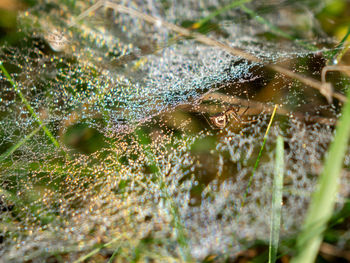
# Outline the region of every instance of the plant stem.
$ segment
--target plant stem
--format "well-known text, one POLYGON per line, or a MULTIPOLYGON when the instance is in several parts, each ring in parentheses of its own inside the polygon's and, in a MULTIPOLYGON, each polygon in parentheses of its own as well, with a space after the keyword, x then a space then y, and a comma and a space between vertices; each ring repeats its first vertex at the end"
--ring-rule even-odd
POLYGON ((121 237, 117 237, 113 239, 110 242, 106 243, 99 247, 93 250, 89 253, 85 255, 84 255, 72 263, 79 263, 83 262, 92 256, 96 254, 103 248, 105 248, 109 246, 117 241, 121 239, 121 237))
POLYGON ((278 249, 280 230, 281 219, 282 201, 283 187, 284 165, 284 141, 282 135, 277 137, 276 149, 275 166, 273 184, 272 208, 271 213, 270 235, 269 254, 269 263, 273 263, 276 261, 278 249))
POLYGON ((343 165, 343 161, 348 145, 350 134, 350 86, 347 86, 348 92, 347 96, 348 100, 344 106, 342 111, 342 115, 339 120, 335 133, 334 139, 330 146, 328 154, 326 157, 324 168, 318 182, 317 189, 312 196, 311 201, 305 221, 297 240, 297 255, 293 258, 292 263, 301 263, 314 262, 316 258, 319 248, 323 238, 323 234, 327 227, 328 222, 332 215, 339 187, 341 171, 343 165))
POLYGON ((10 82, 15 91, 19 96, 34 119, 38 122, 40 126, 44 131, 54 145, 58 148, 60 148, 60 146, 58 142, 49 130, 44 124, 40 118, 34 111, 30 104, 24 96, 21 91, 3 65, 3 63, 4 62, 0 61, 0 68, 3 72, 8 81, 10 82))
POLYGON ((192 25, 192 28, 195 29, 200 27, 204 24, 211 20, 213 18, 229 10, 242 5, 245 3, 251 2, 251 0, 237 0, 239 1, 234 1, 227 5, 223 7, 218 9, 211 13, 207 16, 197 22, 192 25))
POLYGON ((268 26, 268 27, 273 33, 277 35, 296 42, 297 43, 301 46, 307 48, 308 50, 315 51, 319 48, 301 40, 297 39, 294 37, 288 34, 284 31, 275 26, 271 23, 259 15, 251 9, 242 4, 243 5, 240 5, 241 10, 242 10, 249 15, 254 19, 261 24, 268 26))
POLYGON ((1 155, 0 156, 0 162, 4 160, 8 157, 21 146, 33 136, 43 127, 41 126, 39 126, 29 134, 22 139, 14 145, 4 153, 1 155))
POLYGON ((277 104, 276 104, 273 111, 272 115, 264 136, 263 143, 261 147, 256 161, 253 170, 252 175, 250 176, 248 184, 246 190, 244 194, 242 204, 242 208, 245 204, 246 200, 251 184, 256 170, 259 164, 262 153, 267 140, 268 134, 273 121, 275 115, 277 110, 277 104))

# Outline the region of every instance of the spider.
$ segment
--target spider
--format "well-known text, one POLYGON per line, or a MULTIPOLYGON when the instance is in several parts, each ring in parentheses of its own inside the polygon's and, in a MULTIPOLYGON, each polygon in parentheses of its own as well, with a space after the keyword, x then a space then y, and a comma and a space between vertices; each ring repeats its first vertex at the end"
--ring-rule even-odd
POLYGON ((249 108, 248 106, 245 111, 240 115, 238 113, 240 109, 239 107, 230 107, 230 108, 223 112, 210 117, 209 118, 212 124, 216 127, 220 129, 223 129, 227 124, 231 118, 234 118, 237 122, 244 123, 250 123, 255 121, 256 120, 250 121, 243 121, 241 118, 247 111, 249 108))

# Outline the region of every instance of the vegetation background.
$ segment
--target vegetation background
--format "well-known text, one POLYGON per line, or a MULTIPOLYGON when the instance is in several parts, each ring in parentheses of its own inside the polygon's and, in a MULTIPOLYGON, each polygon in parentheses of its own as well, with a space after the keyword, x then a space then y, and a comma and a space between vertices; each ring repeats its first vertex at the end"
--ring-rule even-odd
POLYGON ((350 155, 349 138, 350 130, 349 85, 349 66, 350 2, 345 0, 321 1, 215 1, 104 1, 105 5, 95 6, 102 1, 56 0, 0 0, 0 247, 0 262, 302 262, 350 262, 350 202, 350 155))

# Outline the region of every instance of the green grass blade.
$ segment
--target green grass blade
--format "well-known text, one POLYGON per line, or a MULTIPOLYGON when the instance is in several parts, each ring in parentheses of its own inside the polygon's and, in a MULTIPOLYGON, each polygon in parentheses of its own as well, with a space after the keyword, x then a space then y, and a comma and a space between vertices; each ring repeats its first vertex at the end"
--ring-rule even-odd
POLYGON ((272 207, 271 214, 270 236, 269 253, 269 263, 273 263, 276 261, 278 249, 280 230, 281 217, 282 203, 283 183, 284 169, 284 141, 282 136, 278 136, 277 139, 276 150, 275 165, 273 185, 272 207))
POLYGON ((8 157, 21 146, 33 136, 43 127, 41 126, 39 126, 29 134, 27 135, 23 138, 17 143, 10 148, 4 153, 1 155, 0 156, 0 163, 8 157))
POLYGON ((264 136, 263 143, 261 147, 256 161, 253 170, 252 175, 250 176, 248 184, 244 195, 242 200, 242 208, 245 204, 246 198, 248 194, 253 178, 256 170, 259 164, 262 154, 264 147, 265 146, 269 131, 276 113, 277 109, 277 103, 275 106, 271 117, 267 128, 264 136))
POLYGON ((298 237, 297 242, 297 256, 291 261, 294 263, 301 263, 314 262, 316 258, 319 248, 323 238, 323 234, 332 215, 338 191, 340 176, 344 158, 348 145, 350 134, 350 86, 347 86, 348 90, 347 99, 348 97, 347 103, 343 106, 342 114, 337 125, 334 139, 330 146, 328 154, 326 157, 324 168, 319 180, 317 189, 312 196, 310 205, 304 225, 301 232, 298 237))
POLYGON ((107 263, 113 263, 114 261, 114 259, 116 256, 120 251, 120 247, 118 246, 114 251, 112 255, 109 259, 107 263))
POLYGON ((192 28, 198 28, 209 21, 213 18, 227 11, 236 7, 240 6, 245 3, 251 2, 251 0, 237 0, 239 1, 234 1, 231 3, 223 7, 218 9, 211 13, 207 16, 197 22, 193 24, 192 28))
POLYGON ((46 134, 54 145, 58 148, 60 148, 60 146, 58 142, 49 130, 43 123, 41 119, 39 117, 34 111, 30 104, 24 96, 21 91, 16 84, 4 66, 2 61, 0 61, 0 68, 5 76, 21 99, 30 113, 33 118, 37 121, 46 134))
POLYGON ((271 31, 273 33, 276 35, 283 37, 290 40, 294 41, 301 46, 302 46, 310 50, 314 51, 318 50, 318 48, 304 41, 298 39, 286 33, 259 15, 251 9, 242 4, 243 5, 240 5, 241 10, 248 14, 249 15, 254 19, 261 24, 268 26, 268 27, 271 31))
POLYGON ((167 203, 169 207, 170 212, 172 216, 172 221, 171 223, 174 229, 176 236, 177 241, 179 245, 182 259, 183 262, 193 262, 190 249, 188 243, 188 239, 186 230, 181 219, 180 212, 178 207, 169 193, 165 182, 164 175, 160 173, 160 168, 156 161, 156 157, 152 151, 149 145, 150 141, 147 137, 145 133, 140 129, 136 131, 137 138, 140 144, 152 167, 154 167, 154 172, 156 176, 157 182, 159 185, 159 189, 163 192, 164 199, 167 203))
POLYGON ((24 205, 23 200, 16 196, 16 194, 11 193, 11 192, 4 189, 0 187, 0 196, 3 196, 7 198, 7 199, 15 204, 16 204, 16 206, 20 207, 24 205))
POLYGON ((72 263, 80 263, 85 261, 92 256, 96 254, 102 249, 107 247, 119 240, 121 239, 121 236, 120 236, 113 239, 109 242, 104 244, 97 248, 93 250, 89 253, 85 255, 82 256, 72 263))
POLYGON ((329 52, 328 59, 328 63, 329 65, 336 64, 340 61, 349 48, 350 47, 350 43, 346 41, 349 38, 350 34, 350 25, 348 26, 348 30, 347 32, 343 38, 335 48, 335 49, 329 52))

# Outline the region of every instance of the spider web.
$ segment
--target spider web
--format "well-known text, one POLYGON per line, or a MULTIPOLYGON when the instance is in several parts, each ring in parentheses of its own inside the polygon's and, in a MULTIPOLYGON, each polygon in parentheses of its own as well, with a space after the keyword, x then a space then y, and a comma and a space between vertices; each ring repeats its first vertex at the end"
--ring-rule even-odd
MULTIPOLYGON (((309 74, 317 78, 324 61, 318 57, 328 52, 335 41, 326 38, 311 13, 322 9, 318 1, 300 2, 297 6, 285 1, 265 3, 254 2, 246 5, 277 27, 297 28, 300 17, 310 27, 304 41, 323 47, 312 50, 295 41, 287 41, 282 44, 266 40, 267 24, 261 24, 238 8, 231 9, 215 19, 207 35, 259 58, 259 62, 248 61, 215 47, 198 43, 196 38, 180 36, 160 24, 152 24, 110 8, 102 7, 77 22, 76 17, 97 2, 91 1, 41 1, 18 17, 18 24, 25 38, 18 46, 2 46, 0 59, 34 110, 61 145, 57 150, 42 130, 27 136, 39 126, 4 75, 0 75, 0 109, 1 113, 0 146, 4 153, 25 137, 25 142, 1 163, 0 191, 1 245, 1 261, 43 261, 60 256, 64 261, 72 261, 89 252, 97 245, 115 240, 100 253, 109 258, 117 248, 119 257, 127 261, 136 260, 135 251, 142 250, 141 259, 169 262, 192 257, 198 261, 215 254, 218 258, 233 257, 256 240, 268 240, 274 152, 274 146, 277 135, 283 133, 287 144, 285 195, 282 235, 289 236, 298 230, 322 163, 323 156, 333 135, 333 124, 305 123, 308 115, 324 120, 337 117, 339 108, 333 104, 328 105, 319 93, 296 82, 273 81, 272 73, 263 67, 271 63, 285 63, 297 73, 306 73, 305 67, 298 63, 298 59, 313 59, 320 65, 309 74), (278 102, 285 111, 305 112, 301 120, 282 113, 273 126, 266 144, 265 159, 257 169, 244 206, 241 201, 269 119, 268 109, 275 100, 271 98, 260 113, 250 113, 256 118, 253 124, 238 128, 232 122, 222 130, 213 130, 204 119, 229 107, 226 98, 238 98, 252 108, 268 83, 283 93, 278 102), (215 100, 205 99, 212 94, 217 96, 215 100)), ((117 1, 122 5, 178 25, 197 22, 219 6, 227 5, 226 1, 117 1)), ((349 183, 343 178, 338 208, 349 193, 349 183)), ((340 77, 334 85, 341 91, 346 77, 340 77)), ((344 165, 348 171, 350 165, 348 152, 344 165)))

